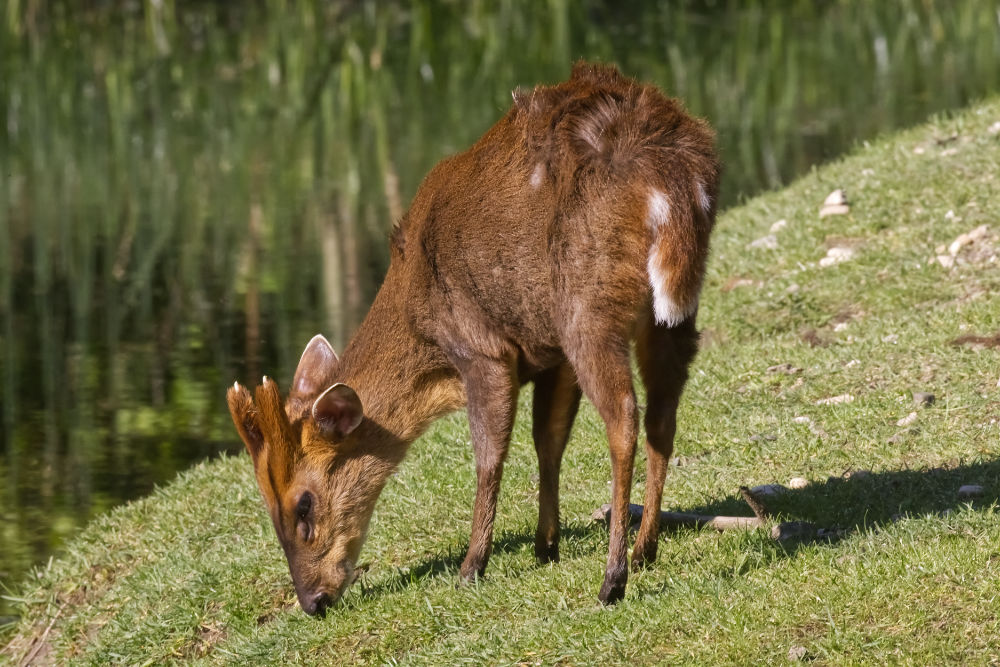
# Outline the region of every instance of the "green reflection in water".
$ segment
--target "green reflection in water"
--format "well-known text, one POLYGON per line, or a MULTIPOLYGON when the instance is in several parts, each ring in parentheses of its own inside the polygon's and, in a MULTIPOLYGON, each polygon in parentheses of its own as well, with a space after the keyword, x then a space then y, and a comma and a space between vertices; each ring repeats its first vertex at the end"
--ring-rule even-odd
POLYGON ((286 383, 303 343, 322 330, 341 348, 372 297, 386 265, 385 237, 431 164, 473 142, 508 107, 511 88, 564 78, 577 57, 616 62, 628 73, 657 83, 715 125, 725 162, 724 205, 783 182, 873 134, 910 123, 997 89, 1000 78, 1000 3, 977 0, 608 3, 595 1, 497 2, 330 3, 268 0, 252 4, 119 1, 82 9, 77 3, 7 0, 0 15, 0 471, 3 480, 0 579, 7 587, 91 517, 166 480, 193 461, 240 447, 224 407, 223 388, 235 378, 248 381, 266 371, 286 383))

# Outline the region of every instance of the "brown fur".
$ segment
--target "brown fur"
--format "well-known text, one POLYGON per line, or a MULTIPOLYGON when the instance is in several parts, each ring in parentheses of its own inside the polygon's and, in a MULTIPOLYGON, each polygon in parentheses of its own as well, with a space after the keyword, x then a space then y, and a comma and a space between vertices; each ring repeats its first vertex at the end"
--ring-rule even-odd
MULTIPOLYGON (((623 77, 615 68, 580 63, 567 83, 515 92, 511 110, 469 150, 441 162, 428 174, 392 237, 390 269, 369 313, 340 360, 322 337, 314 338, 302 356, 284 412, 275 411, 277 387, 269 380, 253 398, 239 385, 229 391, 229 407, 254 461, 261 490, 286 553, 302 606, 308 613, 320 612, 346 590, 379 492, 413 440, 437 417, 467 404, 476 459, 477 487, 469 549, 460 571, 465 581, 483 575, 490 553, 497 496, 521 383, 535 381, 534 436, 540 469, 540 508, 535 550, 539 560, 558 560, 558 479, 561 459, 582 392, 592 401, 606 424, 613 474, 610 547, 600 599, 609 604, 623 597, 628 570, 626 559, 627 522, 638 415, 630 368, 630 342, 635 339, 640 370, 650 398, 645 417, 649 463, 645 516, 656 517, 674 436, 676 407, 698 342, 694 321, 714 216, 719 171, 710 130, 656 90, 623 77), (308 517, 296 515, 307 495, 308 517)), ((655 558, 658 523, 642 522, 632 559, 637 566, 655 558)))

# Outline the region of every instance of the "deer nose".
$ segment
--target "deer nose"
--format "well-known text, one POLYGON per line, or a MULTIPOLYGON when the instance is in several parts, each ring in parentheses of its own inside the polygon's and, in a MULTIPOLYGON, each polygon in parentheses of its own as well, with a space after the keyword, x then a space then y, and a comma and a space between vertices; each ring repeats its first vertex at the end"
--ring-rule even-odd
POLYGON ((321 592, 312 597, 311 604, 312 609, 311 614, 320 616, 324 616, 328 608, 333 604, 333 600, 329 594, 325 592, 321 592))

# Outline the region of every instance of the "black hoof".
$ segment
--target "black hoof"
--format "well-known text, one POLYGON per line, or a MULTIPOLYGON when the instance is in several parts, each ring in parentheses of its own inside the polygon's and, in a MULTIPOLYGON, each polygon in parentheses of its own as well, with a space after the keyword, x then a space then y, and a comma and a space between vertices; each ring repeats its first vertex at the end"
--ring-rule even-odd
POLYGON ((626 582, 625 578, 619 580, 612 580, 606 577, 599 593, 599 599, 602 604, 606 606, 613 605, 623 599, 625 592, 626 582))
POLYGON ((535 556, 538 563, 542 564, 558 562, 560 561, 558 543, 540 543, 536 542, 535 547, 535 556))

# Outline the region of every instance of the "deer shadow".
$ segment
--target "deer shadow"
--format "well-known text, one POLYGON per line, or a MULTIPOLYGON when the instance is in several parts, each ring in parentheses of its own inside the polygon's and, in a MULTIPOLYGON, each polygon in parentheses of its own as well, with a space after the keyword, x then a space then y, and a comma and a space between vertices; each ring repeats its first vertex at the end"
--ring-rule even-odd
MULTIPOLYGON (((858 533, 877 529, 907 518, 946 513, 970 505, 979 510, 1000 503, 1000 458, 941 467, 858 473, 812 482, 802 488, 788 490, 763 501, 776 521, 803 521, 823 529, 820 535, 779 541, 782 557, 793 557, 802 546, 820 540, 833 544, 858 533), (980 485, 983 493, 968 499, 961 498, 957 492, 962 485, 980 485)), ((362 596, 366 598, 403 590, 429 577, 456 576, 465 554, 465 545, 456 545, 443 553, 425 559, 375 584, 362 584, 362 596)), ((664 509, 707 515, 752 516, 752 512, 738 491, 729 496, 710 503, 683 508, 668 507, 666 503, 664 509)), ((493 553, 513 553, 534 543, 534 531, 527 533, 502 533, 494 541, 493 553)), ((562 541, 582 540, 596 532, 608 533, 605 524, 596 521, 591 523, 574 523, 561 527, 562 541)), ((667 537, 679 531, 708 529, 675 528, 664 530, 662 534, 667 537)))

